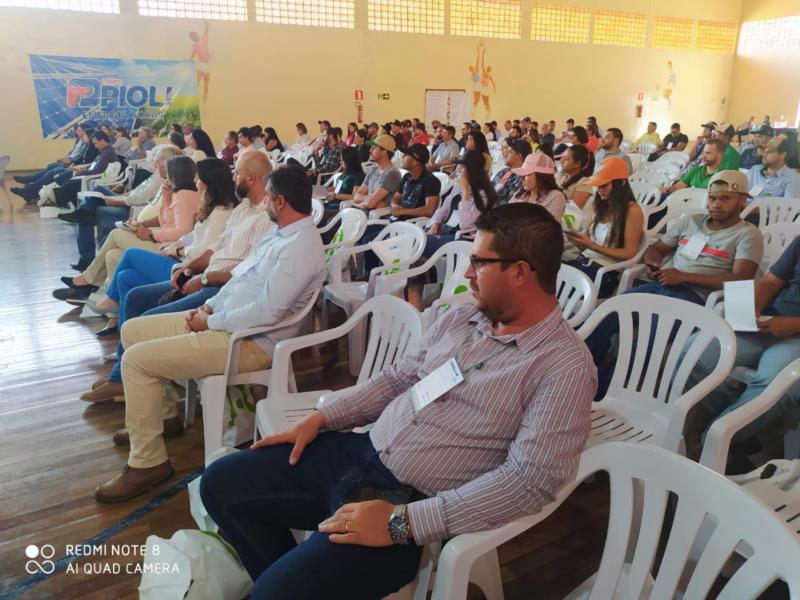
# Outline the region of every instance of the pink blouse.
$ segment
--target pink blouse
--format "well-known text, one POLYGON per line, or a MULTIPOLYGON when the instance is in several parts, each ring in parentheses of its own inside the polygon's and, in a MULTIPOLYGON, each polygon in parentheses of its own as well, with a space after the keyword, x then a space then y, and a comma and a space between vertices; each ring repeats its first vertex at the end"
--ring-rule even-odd
POLYGON ((199 192, 186 189, 173 194, 169 200, 165 198, 162 202, 159 217, 159 227, 152 229, 153 237, 159 242, 173 242, 192 230, 195 224, 196 216, 201 204, 201 197, 199 192))
POLYGON ((545 195, 534 199, 527 194, 515 196, 509 203, 526 202, 542 205, 560 224, 563 217, 566 207, 567 198, 561 190, 552 190, 545 195))
MULTIPOLYGON (((481 213, 473 201, 470 193, 465 197, 462 198, 458 205, 459 227, 459 231, 470 231, 475 229, 475 223, 478 217, 481 213)), ((440 202, 439 206, 429 222, 432 224, 442 225, 449 219, 451 212, 452 200, 452 196, 444 202, 440 202)), ((485 206, 488 202, 485 193, 481 191, 485 206)))

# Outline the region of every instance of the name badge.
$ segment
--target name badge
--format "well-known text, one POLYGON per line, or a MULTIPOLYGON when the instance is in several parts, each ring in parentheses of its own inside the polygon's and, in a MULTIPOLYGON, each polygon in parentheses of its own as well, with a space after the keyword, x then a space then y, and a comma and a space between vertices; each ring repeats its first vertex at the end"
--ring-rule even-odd
POLYGON ((419 413, 425 407, 436 400, 463 381, 464 377, 455 358, 451 359, 422 379, 413 386, 410 390, 410 396, 415 413, 419 413))
POLYGON ((691 260, 696 260, 705 247, 709 239, 709 236, 698 233, 694 233, 680 251, 683 256, 691 260))

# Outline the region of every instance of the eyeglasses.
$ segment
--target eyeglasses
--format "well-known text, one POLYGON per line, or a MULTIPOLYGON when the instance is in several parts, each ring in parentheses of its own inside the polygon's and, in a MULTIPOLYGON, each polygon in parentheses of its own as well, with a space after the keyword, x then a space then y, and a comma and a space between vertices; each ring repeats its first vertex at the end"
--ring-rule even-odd
POLYGON ((473 269, 477 269, 482 266, 487 264, 498 263, 513 263, 522 261, 528 263, 523 259, 519 258, 509 259, 489 257, 482 257, 475 255, 470 255, 469 260, 470 264, 473 269))

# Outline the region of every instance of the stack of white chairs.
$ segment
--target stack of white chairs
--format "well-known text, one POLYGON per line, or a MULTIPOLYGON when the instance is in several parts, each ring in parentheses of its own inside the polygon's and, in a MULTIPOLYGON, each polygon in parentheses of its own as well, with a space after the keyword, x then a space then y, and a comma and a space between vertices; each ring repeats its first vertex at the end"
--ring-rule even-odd
POLYGON ((646 219, 651 214, 660 208, 661 196, 661 192, 659 188, 652 184, 641 181, 632 181, 630 185, 636 199, 643 211, 646 219))
POLYGON ((743 219, 755 211, 757 212, 758 220, 758 227, 763 230, 767 226, 777 223, 786 223, 795 222, 800 214, 800 199, 777 197, 760 197, 753 200, 741 213, 743 219))

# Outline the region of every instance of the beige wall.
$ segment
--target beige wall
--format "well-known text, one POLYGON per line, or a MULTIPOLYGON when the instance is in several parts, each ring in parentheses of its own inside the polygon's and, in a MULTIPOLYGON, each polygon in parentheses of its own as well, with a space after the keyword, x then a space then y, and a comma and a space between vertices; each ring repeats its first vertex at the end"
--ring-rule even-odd
MULTIPOLYGON (((365 90, 365 120, 384 121, 392 117, 423 117, 425 88, 469 89, 468 65, 473 63, 477 38, 333 30, 257 24, 212 22, 209 42, 214 64, 208 102, 202 106, 203 125, 218 143, 226 130, 249 124, 274 125, 284 140, 295 138, 293 124, 300 119, 311 127, 321 117, 342 125, 354 119, 353 89, 365 90), (379 91, 392 94, 389 102, 375 99, 379 91)), ((528 114, 539 120, 575 118, 581 123, 588 114, 595 114, 603 127, 620 126, 629 138, 644 130, 647 119, 656 119, 663 134, 672 120, 680 121, 689 135, 697 132, 703 120, 726 118, 734 56, 690 51, 667 51, 644 49, 534 42, 527 40, 487 40, 487 63, 491 65, 497 85, 491 116, 499 121, 528 114), (668 80, 667 60, 673 61, 676 80, 671 109, 658 94, 668 80), (637 93, 645 93, 643 119, 634 118, 637 93)), ((13 168, 35 168, 61 153, 69 142, 42 140, 27 54, 40 54, 161 59, 185 58, 191 50, 187 33, 201 26, 198 21, 138 17, 130 0, 122 0, 123 15, 97 15, 39 10, 0 9, 0 71, 6 88, 0 117, 0 150, 11 150, 13 168)), ((604 0, 583 5, 713 20, 737 21, 742 0, 674 0, 669 3, 634 0, 604 0)), ((524 2, 523 22, 530 18, 529 2, 524 2)), ((366 21, 362 5, 356 23, 366 21)), ((527 39, 529 26, 526 22, 522 33, 527 39)), ((482 109, 474 117, 486 120, 482 109)))
MULTIPOLYGON (((732 88, 731 118, 740 123, 753 114, 760 121, 766 113, 774 120, 780 120, 782 115, 791 127, 795 124, 800 100, 800 50, 782 52, 776 56, 737 56, 734 65, 732 88)), ((800 3, 796 0, 744 0, 742 8, 742 21, 770 19, 800 14, 800 3)))

